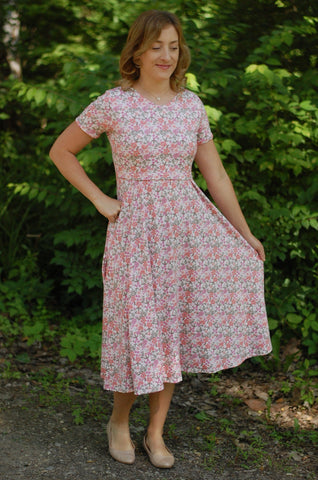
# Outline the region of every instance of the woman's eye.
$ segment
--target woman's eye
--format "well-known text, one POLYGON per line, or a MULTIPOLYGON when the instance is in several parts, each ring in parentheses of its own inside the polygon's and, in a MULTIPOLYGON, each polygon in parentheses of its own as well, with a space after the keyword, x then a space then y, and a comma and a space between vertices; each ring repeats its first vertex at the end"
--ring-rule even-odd
MULTIPOLYGON (((179 47, 170 47, 170 50, 175 51, 179 49, 179 47)), ((161 47, 152 47, 152 50, 160 50, 161 47)))

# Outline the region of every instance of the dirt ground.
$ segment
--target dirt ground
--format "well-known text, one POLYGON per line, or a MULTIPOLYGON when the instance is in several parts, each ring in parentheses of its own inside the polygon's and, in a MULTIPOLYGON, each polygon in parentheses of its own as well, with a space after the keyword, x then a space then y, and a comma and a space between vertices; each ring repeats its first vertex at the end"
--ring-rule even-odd
POLYGON ((299 403, 299 399, 281 395, 284 378, 270 376, 254 366, 246 366, 235 372, 227 371, 212 377, 208 375, 187 375, 182 383, 177 385, 167 422, 165 434, 166 443, 175 454, 176 464, 171 470, 156 469, 151 465, 142 449, 141 443, 147 422, 147 397, 139 397, 134 406, 131 417, 131 433, 136 446, 136 463, 130 466, 119 464, 110 457, 107 448, 106 426, 111 409, 111 394, 102 390, 98 372, 94 369, 74 367, 59 359, 53 359, 44 355, 28 356, 26 361, 15 362, 15 367, 8 371, 8 364, 3 359, 0 366, 0 480, 106 480, 110 479, 129 480, 159 479, 164 480, 288 480, 313 480, 318 478, 318 453, 317 444, 318 410, 299 403))

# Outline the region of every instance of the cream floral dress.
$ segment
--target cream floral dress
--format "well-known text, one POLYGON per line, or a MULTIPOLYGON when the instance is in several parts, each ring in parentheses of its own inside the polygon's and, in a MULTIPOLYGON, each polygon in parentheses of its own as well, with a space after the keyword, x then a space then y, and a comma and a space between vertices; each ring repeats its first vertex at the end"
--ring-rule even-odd
POLYGON ((119 87, 107 91, 84 110, 76 120, 81 129, 95 139, 105 131, 111 144, 116 173, 118 197, 123 203, 117 222, 108 225, 103 265, 104 294, 101 372, 105 389, 120 392, 150 393, 162 390, 165 382, 176 383, 182 380, 182 372, 214 372, 239 365, 248 357, 270 353, 271 347, 263 293, 263 264, 254 250, 214 206, 193 181, 191 172, 197 146, 212 139, 206 112, 200 99, 188 90, 181 91, 166 105, 157 106, 133 89, 124 91, 119 87))

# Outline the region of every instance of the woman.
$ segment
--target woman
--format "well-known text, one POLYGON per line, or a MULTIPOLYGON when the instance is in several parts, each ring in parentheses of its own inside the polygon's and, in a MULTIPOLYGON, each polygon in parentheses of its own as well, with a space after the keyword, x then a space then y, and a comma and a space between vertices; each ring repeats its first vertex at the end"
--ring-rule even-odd
POLYGON ((105 389, 114 391, 114 407, 107 429, 110 455, 122 463, 133 463, 135 458, 134 446, 129 435, 129 412, 137 395, 149 393, 150 417, 144 447, 153 465, 169 469, 174 463, 174 456, 165 446, 162 434, 175 383, 182 381, 181 372, 213 372, 238 365, 248 357, 269 353, 271 349, 263 295, 263 263, 265 256, 262 244, 252 235, 241 211, 232 186, 215 148, 203 104, 197 96, 184 88, 185 74, 191 60, 178 19, 169 12, 149 11, 143 13, 132 26, 120 60, 121 86, 109 90, 86 108, 79 116, 59 137, 51 149, 50 156, 63 175, 93 203, 99 212, 109 220, 103 265, 104 297, 102 354, 101 370, 105 389), (105 131, 111 144, 116 172, 118 199, 108 197, 86 176, 75 155, 105 131), (191 172, 193 159, 197 164, 222 215, 192 181, 191 172))

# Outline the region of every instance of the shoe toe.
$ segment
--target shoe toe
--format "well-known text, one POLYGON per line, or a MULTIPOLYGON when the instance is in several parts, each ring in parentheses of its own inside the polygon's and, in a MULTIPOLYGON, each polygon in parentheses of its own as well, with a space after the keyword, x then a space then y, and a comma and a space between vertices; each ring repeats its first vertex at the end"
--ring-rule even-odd
POLYGON ((145 436, 143 440, 143 445, 146 452, 152 465, 158 468, 170 468, 174 465, 175 459, 172 453, 167 449, 170 454, 168 455, 163 455, 156 453, 152 453, 147 445, 146 436, 145 436))
POLYGON ((174 464, 174 459, 173 455, 165 456, 158 454, 153 454, 152 457, 152 464, 157 467, 160 468, 171 468, 174 464))
POLYGON ((109 448, 109 452, 112 457, 113 458, 117 461, 121 463, 128 464, 133 464, 135 460, 135 452, 133 451, 124 451, 118 450, 111 448, 109 448))
POLYGON ((135 447, 133 443, 131 442, 132 446, 132 450, 124 450, 114 449, 112 446, 112 431, 111 422, 109 422, 107 426, 108 445, 110 456, 111 454, 112 458, 121 463, 128 464, 133 464, 135 461, 135 447))

